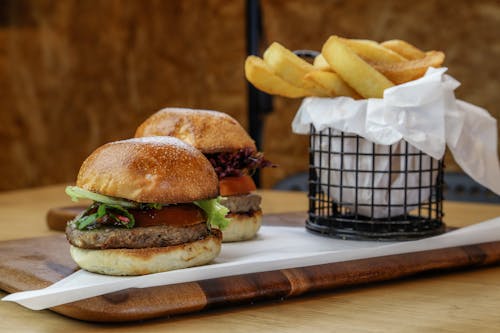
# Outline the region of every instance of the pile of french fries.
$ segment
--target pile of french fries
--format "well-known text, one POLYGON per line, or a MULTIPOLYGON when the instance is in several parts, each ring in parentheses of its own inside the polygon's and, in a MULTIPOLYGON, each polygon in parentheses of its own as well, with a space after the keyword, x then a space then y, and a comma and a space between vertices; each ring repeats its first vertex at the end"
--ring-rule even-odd
POLYGON ((309 96, 328 97, 347 96, 355 99, 372 98, 382 98, 384 89, 416 79, 423 76, 429 67, 441 67, 445 57, 444 53, 439 51, 429 51, 425 52, 402 40, 391 40, 380 43, 370 40, 348 39, 332 35, 324 44, 321 51, 312 64, 301 58, 277 42, 270 45, 264 53, 262 58, 255 56, 248 56, 245 63, 245 73, 247 80, 257 88, 267 93, 292 98, 300 98, 309 96))

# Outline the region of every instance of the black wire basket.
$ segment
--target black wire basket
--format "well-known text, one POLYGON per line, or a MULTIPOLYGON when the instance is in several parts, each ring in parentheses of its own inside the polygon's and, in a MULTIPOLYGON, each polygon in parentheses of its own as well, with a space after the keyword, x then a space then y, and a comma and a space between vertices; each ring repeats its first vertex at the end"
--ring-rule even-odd
POLYGON ((404 141, 388 146, 378 145, 359 136, 331 129, 317 131, 311 124, 309 151, 310 160, 309 175, 309 208, 306 228, 310 231, 342 239, 371 240, 409 240, 431 236, 444 232, 442 201, 443 201, 443 162, 432 158, 404 141))

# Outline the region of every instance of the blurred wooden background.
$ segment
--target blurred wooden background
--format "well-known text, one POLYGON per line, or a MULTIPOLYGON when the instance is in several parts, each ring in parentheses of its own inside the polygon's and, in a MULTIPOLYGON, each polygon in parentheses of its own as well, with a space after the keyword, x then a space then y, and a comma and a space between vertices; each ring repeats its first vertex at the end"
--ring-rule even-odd
MULTIPOLYGON (((168 1, 107 1, 0 0, 0 170, 0 190, 37 186, 74 180, 81 163, 90 152, 103 143, 132 136, 136 126, 152 113, 165 106, 177 106, 220 110, 237 118, 243 125, 247 126, 246 85, 243 73, 245 54, 245 1, 206 0, 168 1)), ((499 73, 500 69, 500 2, 496 0, 472 1, 464 0, 382 1, 263 0, 265 46, 275 40, 292 49, 318 49, 331 33, 349 37, 382 40, 397 38, 407 40, 424 49, 438 49, 446 52, 448 72, 463 83, 457 92, 457 97, 486 108, 498 119, 500 115, 499 73)), ((270 187, 284 177, 307 168, 307 138, 292 134, 290 124, 300 101, 275 98, 274 104, 275 111, 266 118, 264 136, 266 156, 281 167, 263 172, 263 187, 270 187)), ((452 161, 447 156, 447 170, 457 170, 452 161)))

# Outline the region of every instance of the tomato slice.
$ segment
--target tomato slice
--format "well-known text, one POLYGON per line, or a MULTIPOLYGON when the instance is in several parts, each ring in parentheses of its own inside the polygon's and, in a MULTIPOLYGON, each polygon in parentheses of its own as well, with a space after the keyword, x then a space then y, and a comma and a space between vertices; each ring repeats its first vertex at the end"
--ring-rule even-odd
POLYGON ((140 210, 132 209, 128 211, 135 217, 135 226, 140 227, 146 227, 160 225, 185 226, 201 223, 206 221, 205 213, 198 207, 193 204, 180 204, 176 205, 166 206, 159 210, 155 209, 140 210))
POLYGON ((253 180, 250 176, 246 176, 234 177, 226 177, 219 180, 220 195, 225 196, 246 194, 256 190, 256 186, 253 180))

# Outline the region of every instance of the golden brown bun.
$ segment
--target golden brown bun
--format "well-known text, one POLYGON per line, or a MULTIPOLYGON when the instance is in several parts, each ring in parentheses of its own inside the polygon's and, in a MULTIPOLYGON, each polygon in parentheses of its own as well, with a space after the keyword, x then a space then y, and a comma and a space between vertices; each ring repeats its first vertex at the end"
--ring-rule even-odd
POLYGON ((206 110, 198 110, 178 108, 166 108, 157 112, 144 121, 136 130, 135 137, 160 136, 171 136, 176 137, 190 144, 204 153, 212 153, 232 151, 244 148, 249 148, 256 150, 255 143, 239 123, 233 118, 225 113, 206 110))
POLYGON ((83 163, 77 178, 77 186, 101 194, 128 199, 138 202, 171 204, 172 203, 184 203, 202 199, 218 197, 218 178, 210 162, 199 151, 178 139, 171 137, 151 137, 125 140, 105 144, 94 151, 83 163))
POLYGON ((155 273, 184 268, 202 265, 209 263, 220 253, 222 236, 219 230, 214 229, 211 234, 203 239, 192 242, 174 246, 134 249, 116 249, 96 250, 84 249, 73 246, 70 247, 70 253, 75 262, 82 268, 92 272, 109 275, 139 275, 155 273))
POLYGON ((244 213, 230 213, 228 217, 230 218, 230 222, 227 228, 222 231, 223 235, 223 242, 232 242, 248 240, 253 238, 256 234, 260 228, 262 221, 262 211, 261 210, 253 212, 251 215, 244 213))

